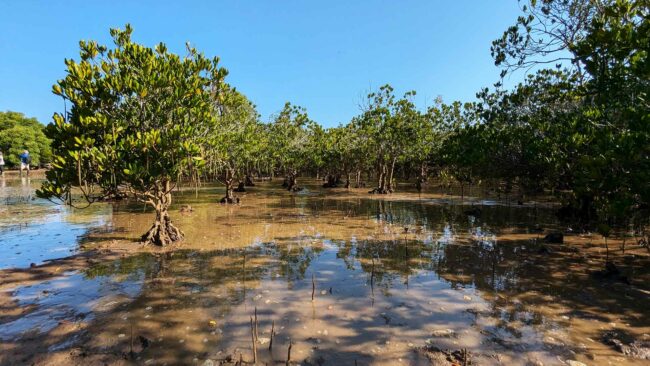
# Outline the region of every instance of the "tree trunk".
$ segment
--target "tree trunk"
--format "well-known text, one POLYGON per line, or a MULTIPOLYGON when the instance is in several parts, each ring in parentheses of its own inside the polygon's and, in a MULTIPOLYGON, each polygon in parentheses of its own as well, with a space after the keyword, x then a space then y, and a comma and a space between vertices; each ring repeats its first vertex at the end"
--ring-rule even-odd
POLYGON ((337 188, 341 182, 340 175, 328 174, 326 178, 326 182, 321 186, 324 188, 337 188))
POLYGON ((382 163, 380 164, 378 175, 378 184, 377 188, 373 189, 368 193, 375 194, 385 194, 389 193, 388 189, 387 188, 387 184, 388 168, 386 164, 382 163))
POLYGON ((360 188, 362 187, 361 176, 361 170, 357 170, 356 174, 356 178, 355 186, 356 188, 360 188))
POLYGON ((422 189, 422 186, 427 180, 426 164, 421 164, 420 169, 420 170, 416 183, 416 187, 419 193, 422 189))
POLYGON ((141 237, 141 241, 147 244, 152 244, 162 246, 168 245, 183 238, 183 233, 172 224, 168 211, 172 200, 169 181, 165 181, 161 190, 160 190, 155 194, 156 198, 153 204, 156 212, 156 218, 154 223, 147 233, 146 233, 141 237))
POLYGON ((387 181, 386 189, 387 193, 392 193, 393 191, 393 184, 394 170, 396 162, 396 159, 393 159, 391 165, 387 181))
POLYGON ((245 183, 244 181, 245 186, 255 186, 255 184, 252 179, 251 176, 251 174, 250 173, 245 176, 245 183))
POLYGON ((234 172, 231 168, 226 170, 226 175, 224 180, 225 188, 225 195, 220 201, 220 203, 224 203, 228 204, 237 203, 233 193, 233 180, 234 172))
POLYGON ((241 181, 238 182, 238 187, 234 189, 234 192, 238 192, 238 193, 242 192, 246 192, 245 185, 245 183, 241 181))
POLYGON ((297 186, 297 179, 295 173, 291 172, 287 177, 287 190, 290 191, 297 191, 301 189, 298 187, 297 186))

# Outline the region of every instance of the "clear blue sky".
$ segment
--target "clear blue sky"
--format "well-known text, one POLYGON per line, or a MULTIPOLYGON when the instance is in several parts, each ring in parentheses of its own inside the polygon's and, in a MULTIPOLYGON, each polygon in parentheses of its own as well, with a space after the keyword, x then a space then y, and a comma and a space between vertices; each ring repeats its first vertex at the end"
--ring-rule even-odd
POLYGON ((438 94, 447 102, 457 99, 465 101, 473 99, 476 91, 497 81, 499 72, 490 56, 490 43, 515 21, 520 11, 516 0, 477 0, 313 1, 290 0, 280 1, 134 1, 118 0, 96 1, 62 1, 0 0, 0 110, 15 110, 49 124, 53 112, 63 110, 63 101, 51 94, 51 84, 64 76, 64 58, 78 58, 78 40, 93 39, 105 44, 110 43, 109 28, 131 23, 134 28, 133 40, 150 46, 162 41, 173 51, 183 52, 185 42, 189 41, 208 56, 218 55, 230 73, 228 80, 255 103, 264 120, 281 109, 285 100, 306 107, 311 117, 326 127, 348 122, 358 111, 359 100, 370 89, 390 82, 400 94, 408 90, 417 90, 416 102, 420 107, 429 106, 438 94))

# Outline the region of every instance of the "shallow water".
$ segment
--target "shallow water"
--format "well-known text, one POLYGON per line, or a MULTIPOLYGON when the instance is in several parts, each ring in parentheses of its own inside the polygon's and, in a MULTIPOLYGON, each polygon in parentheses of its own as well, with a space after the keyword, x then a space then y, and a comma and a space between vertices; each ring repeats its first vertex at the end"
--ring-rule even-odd
POLYGON ((111 207, 104 205, 92 206, 88 209, 80 210, 54 204, 50 202, 35 198, 35 189, 39 186, 41 181, 37 179, 21 178, 13 179, 0 177, 0 269, 28 267, 32 264, 40 264, 47 260, 68 256, 78 251, 78 239, 91 229, 105 226, 111 221, 111 207))
POLYGON ((93 319, 97 313, 103 309, 110 309, 117 301, 112 298, 119 299, 123 297, 132 298, 141 291, 142 278, 135 271, 133 276, 125 281, 117 281, 111 276, 94 276, 90 277, 82 273, 66 273, 60 278, 33 285, 21 287, 13 292, 13 296, 18 302, 20 306, 34 306, 37 310, 15 320, 3 324, 0 330, 0 339, 5 340, 30 333, 41 333, 50 331, 58 325, 60 321, 82 319, 87 321, 93 319))
MULTIPOLYGON (((649 289, 635 281, 632 286, 594 281, 587 272, 598 268, 603 255, 593 236, 574 236, 569 244, 553 246, 550 254, 540 254, 542 230, 566 230, 570 225, 557 221, 550 206, 531 202, 521 207, 492 199, 475 201, 430 194, 407 193, 375 198, 362 191, 321 191, 315 185, 295 196, 264 183, 244 195, 242 206, 224 206, 213 203, 224 193, 218 188, 204 187, 197 194, 188 190, 177 194, 173 220, 187 234, 183 246, 171 253, 144 253, 90 265, 86 270, 66 274, 59 279, 13 289, 13 298, 29 310, 26 315, 1 324, 0 336, 8 343, 19 344, 22 337, 51 332, 57 322, 85 323, 77 338, 54 338, 43 345, 54 350, 81 344, 87 353, 129 354, 132 336, 147 340, 145 349, 137 339, 134 353, 138 364, 187 364, 228 358, 251 360, 251 317, 258 313, 258 362, 285 361, 290 339, 293 361, 327 365, 354 364, 364 365, 427 364, 431 362, 418 348, 428 345, 451 350, 468 349, 475 364, 525 365, 529 364, 560 365, 575 359, 590 365, 645 364, 640 360, 628 359, 601 341, 605 331, 615 330, 638 337, 650 331, 650 315, 647 309, 649 289), (272 353, 267 349, 272 321, 275 331, 272 353), (178 207, 189 204, 195 211, 181 214, 178 207), (478 207, 481 214, 468 215, 463 212, 478 207)), ((103 243, 137 238, 150 225, 151 215, 140 206, 120 204, 110 213, 96 212, 80 241, 68 236, 65 243, 103 243)), ((633 257, 625 262, 635 278, 648 275, 647 257, 633 257)), ((46 221, 64 220, 59 216, 44 216, 46 221)))

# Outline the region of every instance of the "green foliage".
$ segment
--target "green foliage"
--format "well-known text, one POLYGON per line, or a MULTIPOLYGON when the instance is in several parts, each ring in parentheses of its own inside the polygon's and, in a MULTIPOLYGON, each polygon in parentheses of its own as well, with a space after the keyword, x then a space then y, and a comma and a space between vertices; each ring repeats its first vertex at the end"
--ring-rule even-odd
POLYGON ((578 107, 573 90, 575 80, 562 72, 546 70, 531 76, 511 92, 500 90, 490 92, 486 89, 478 93, 479 101, 467 107, 463 114, 454 113, 459 120, 471 121, 474 123, 464 123, 457 127, 445 148, 448 163, 458 177, 468 183, 473 181, 472 176, 499 181, 506 181, 511 187, 515 182, 525 190, 535 191, 544 188, 554 188, 556 183, 568 179, 570 172, 565 171, 566 161, 575 154, 575 144, 565 144, 566 132, 570 129, 578 107))
POLYGON ((378 91, 368 95, 368 104, 363 114, 354 120, 361 135, 366 156, 376 167, 378 174, 378 182, 377 193, 389 193, 393 191, 393 177, 395 166, 398 162, 403 162, 411 157, 417 150, 409 148, 417 137, 418 130, 425 120, 416 108, 411 99, 415 95, 414 91, 408 92, 400 99, 396 99, 393 93, 393 88, 389 85, 384 85, 378 91))
POLYGON ((322 163, 319 167, 323 168, 326 172, 334 176, 347 175, 353 172, 358 172, 366 167, 367 161, 361 135, 353 122, 347 125, 327 129, 319 140, 321 142, 320 151, 322 158, 322 163))
POLYGON ((229 178, 239 178, 248 173, 246 167, 261 161, 261 152, 266 144, 262 126, 258 120, 258 114, 252 102, 232 87, 225 85, 219 93, 213 96, 213 116, 212 123, 205 123, 204 130, 200 135, 203 153, 211 170, 228 172, 229 178))
POLYGON ((504 68, 502 75, 516 69, 538 69, 510 91, 501 87, 480 90, 474 103, 443 103, 439 100, 424 112, 413 103, 414 91, 398 98, 389 84, 368 95, 364 110, 347 124, 326 130, 310 119, 305 109, 288 103, 269 123, 261 123, 253 102, 225 82, 226 71, 218 66, 218 59, 208 59, 190 47, 186 58, 168 53, 163 43, 152 49, 130 42, 131 28, 111 31, 116 46, 112 49, 89 42, 80 42, 81 61, 66 60, 67 76, 53 87, 53 92, 69 101, 73 109, 57 115, 46 133, 54 142, 53 168, 39 195, 70 200, 73 186, 90 202, 124 193, 166 211, 174 181, 197 176, 223 177, 229 192, 235 179, 240 180, 253 171, 285 174, 290 190, 300 173, 324 173, 336 179, 369 170, 377 181, 376 194, 393 192, 396 170, 406 176, 415 171, 418 175, 418 188, 431 169, 464 185, 487 180, 533 193, 547 190, 555 193, 582 215, 602 220, 602 225, 637 213, 650 203, 650 112, 648 98, 650 71, 648 56, 650 29, 647 0, 522 0, 522 16, 491 45, 496 64, 504 68), (552 69, 539 69, 541 65, 552 65, 552 69))
POLYGON ((580 216, 605 222, 633 220, 650 201, 650 111, 647 96, 650 89, 650 69, 648 58, 650 27, 648 2, 643 0, 631 1, 544 0, 528 2, 515 26, 508 29, 501 38, 493 42, 493 54, 496 64, 504 67, 504 71, 547 63, 552 54, 552 62, 568 57, 576 67, 538 70, 511 91, 485 89, 478 94, 479 99, 464 114, 452 117, 459 122, 444 147, 445 165, 459 181, 469 183, 478 179, 487 179, 519 186, 526 192, 549 189, 558 194, 580 216))
POLYGON ((27 118, 21 113, 8 111, 6 112, 0 112, 0 151, 2 151, 6 165, 11 167, 20 166, 20 162, 19 155, 26 149, 30 152, 31 164, 36 166, 48 163, 52 160, 52 153, 50 145, 50 140, 45 136, 44 131, 45 126, 40 123, 34 118, 27 118))
MULTIPOLYGON (((588 216, 593 214, 606 221, 626 218, 650 202, 649 182, 650 176, 650 111, 648 100, 650 69, 648 58, 650 26, 648 1, 598 1, 597 6, 587 1, 548 1, 531 3, 523 12, 528 13, 541 9, 541 13, 533 21, 529 16, 518 19, 519 28, 507 30, 502 39, 495 41, 497 63, 509 67, 508 59, 518 60, 517 65, 525 65, 526 59, 547 55, 547 50, 531 47, 536 41, 531 35, 536 29, 529 23, 546 24, 572 16, 578 11, 581 17, 570 21, 580 21, 571 34, 570 42, 561 45, 578 69, 561 71, 541 70, 511 92, 482 93, 483 104, 478 106, 479 124, 468 129, 484 138, 480 146, 488 148, 489 160, 478 165, 489 168, 482 175, 519 181, 525 185, 564 190, 566 202, 588 216), (514 37, 523 29, 527 35, 514 37), (506 172, 498 166, 512 168, 506 172)), ((569 23, 552 28, 552 36, 562 34, 569 23)))
POLYGON ((581 66, 580 61, 568 52, 587 35, 589 23, 608 0, 519 0, 522 12, 516 23, 508 28, 499 39, 493 41, 491 51, 496 65, 504 68, 501 75, 505 76, 510 71, 521 69, 529 70, 534 66, 561 65, 569 62, 579 70, 581 66))
POLYGON ((287 102, 281 112, 275 116, 268 129, 269 135, 268 149, 267 152, 271 160, 275 162, 275 166, 283 171, 288 175, 294 176, 298 174, 300 170, 305 169, 310 163, 314 161, 312 153, 318 152, 309 147, 318 146, 313 143, 312 136, 321 128, 316 123, 309 118, 305 109, 301 107, 292 105, 287 102))
MULTIPOLYGON (((213 122, 212 103, 215 94, 220 92, 226 71, 218 66, 218 58, 209 59, 188 46, 186 58, 168 52, 164 44, 149 48, 131 41, 132 28, 127 25, 125 30, 111 29, 115 48, 111 49, 93 42, 80 41, 80 61, 66 60, 66 77, 53 86, 53 92, 69 102, 71 110, 54 116, 54 123, 48 126, 47 134, 53 141, 54 150, 53 167, 47 174, 47 180, 37 194, 47 198, 58 198, 71 203, 73 186, 79 190, 86 201, 91 202, 126 194, 148 204, 155 209, 164 231, 169 228, 166 212, 171 200, 171 191, 177 179, 205 165, 201 152, 200 137, 213 122)), ((156 244, 167 244, 169 238, 164 237, 156 244)))
POLYGON ((589 141, 589 148, 584 155, 583 163, 576 167, 579 192, 593 198, 596 207, 604 218, 622 217, 630 214, 632 209, 650 203, 650 143, 650 104, 648 98, 650 90, 650 19, 650 7, 646 0, 628 1, 609 1, 589 24, 587 36, 573 48, 574 54, 585 66, 590 78, 581 90, 584 100, 584 104, 581 118, 582 138, 589 141))

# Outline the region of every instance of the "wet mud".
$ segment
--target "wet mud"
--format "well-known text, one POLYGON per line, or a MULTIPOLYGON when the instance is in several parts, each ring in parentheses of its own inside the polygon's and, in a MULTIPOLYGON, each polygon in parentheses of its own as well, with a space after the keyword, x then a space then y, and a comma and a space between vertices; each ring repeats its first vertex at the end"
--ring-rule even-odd
MULTIPOLYGON (((607 270, 604 239, 595 233, 577 233, 569 222, 559 222, 554 214, 555 206, 546 199, 519 204, 492 198, 462 198, 437 192, 368 195, 367 189, 320 189, 320 182, 301 182, 306 188, 298 193, 286 192, 276 181, 259 183, 240 196, 240 204, 220 205, 223 189, 209 186, 177 192, 171 214, 175 224, 185 233, 184 241, 162 249, 138 244, 138 238, 151 225, 152 213, 135 204, 118 203, 80 212, 20 198, 30 191, 12 192, 0 212, 0 249, 5 258, 37 238, 14 239, 16 211, 23 210, 26 225, 73 222, 78 233, 60 240, 44 240, 40 251, 0 264, 0 364, 155 365, 197 364, 209 365, 245 363, 286 364, 289 347, 292 364, 331 365, 615 365, 648 365, 643 352, 650 333, 650 263, 648 251, 627 238, 624 252, 622 238, 609 237, 609 258, 626 281, 595 276, 594 272, 607 270), (69 252, 39 260, 39 253, 57 245, 69 252), (547 234, 563 232, 563 242, 544 240, 547 234)), ((70 226, 52 226, 47 231, 64 236, 70 226)))

